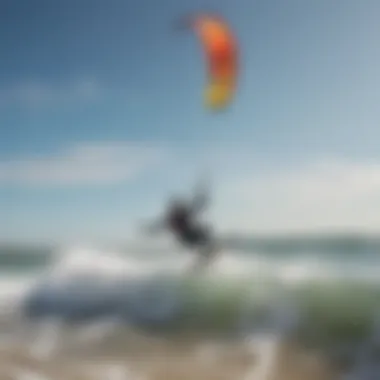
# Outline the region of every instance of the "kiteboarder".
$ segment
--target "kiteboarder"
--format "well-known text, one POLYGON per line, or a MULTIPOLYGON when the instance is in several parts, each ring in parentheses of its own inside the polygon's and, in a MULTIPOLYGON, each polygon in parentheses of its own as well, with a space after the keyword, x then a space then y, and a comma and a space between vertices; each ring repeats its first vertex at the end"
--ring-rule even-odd
POLYGON ((163 217, 157 221, 147 226, 145 230, 150 233, 155 233, 161 230, 169 230, 182 245, 195 251, 199 254, 201 262, 204 260, 208 261, 213 258, 216 253, 216 244, 211 229, 199 220, 200 213, 205 210, 210 199, 204 191, 198 191, 195 195, 192 200, 187 200, 181 197, 171 197, 168 202, 167 209, 163 217))

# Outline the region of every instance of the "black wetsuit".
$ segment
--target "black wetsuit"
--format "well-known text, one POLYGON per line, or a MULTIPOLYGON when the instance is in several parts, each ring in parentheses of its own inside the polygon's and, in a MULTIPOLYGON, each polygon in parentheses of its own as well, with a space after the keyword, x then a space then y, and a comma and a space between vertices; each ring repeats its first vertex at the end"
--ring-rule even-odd
POLYGON ((211 239, 210 235, 210 231, 204 226, 198 223, 193 220, 192 209, 182 208, 181 209, 173 210, 167 215, 167 223, 172 232, 174 233, 181 243, 190 247, 203 247, 209 244, 211 239))

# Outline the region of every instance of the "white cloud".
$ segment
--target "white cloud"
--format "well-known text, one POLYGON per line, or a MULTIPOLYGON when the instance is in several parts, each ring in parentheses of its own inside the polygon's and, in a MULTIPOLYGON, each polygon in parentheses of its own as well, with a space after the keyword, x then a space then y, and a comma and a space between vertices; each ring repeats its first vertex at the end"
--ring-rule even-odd
POLYGON ((0 89, 0 107, 7 107, 15 105, 32 108, 45 107, 49 107, 57 105, 74 104, 81 102, 90 102, 98 98, 101 92, 99 84, 95 80, 89 79, 82 79, 82 80, 61 84, 52 84, 36 81, 29 81, 17 83, 0 89))
POLYGON ((150 166, 158 163, 163 156, 162 152, 155 148, 124 143, 105 143, 103 144, 84 144, 71 147, 63 151, 58 155, 7 161, 0 162, 0 185, 9 184, 14 184, 34 186, 74 186, 90 184, 112 184, 130 179, 150 166))
POLYGON ((318 229, 323 230, 339 229, 346 230, 380 231, 380 163, 353 163, 334 160, 327 160, 284 172, 253 177, 225 185, 220 189, 220 195, 216 207, 220 209, 216 216, 220 226, 227 230, 242 230, 256 232, 301 231, 318 229))

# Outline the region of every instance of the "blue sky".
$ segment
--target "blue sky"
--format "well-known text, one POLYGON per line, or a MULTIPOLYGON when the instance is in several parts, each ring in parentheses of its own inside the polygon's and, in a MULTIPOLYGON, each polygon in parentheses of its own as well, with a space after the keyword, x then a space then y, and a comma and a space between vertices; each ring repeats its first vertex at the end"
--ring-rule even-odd
POLYGON ((380 46, 378 42, 380 6, 377 0, 232 0, 186 1, 182 0, 140 1, 115 0, 17 1, 4 0, 0 6, 0 211, 0 241, 16 240, 25 241, 120 240, 140 221, 155 215, 169 192, 186 190, 205 169, 212 173, 215 196, 212 217, 219 228, 225 230, 272 231, 332 228, 380 230, 380 219, 375 210, 380 204, 380 156, 378 147, 380 136, 380 46), (212 114, 202 106, 202 93, 205 80, 205 65, 199 43, 191 32, 179 31, 174 28, 178 19, 188 12, 214 10, 227 17, 239 40, 241 55, 241 71, 236 99, 227 111, 218 115, 212 114))

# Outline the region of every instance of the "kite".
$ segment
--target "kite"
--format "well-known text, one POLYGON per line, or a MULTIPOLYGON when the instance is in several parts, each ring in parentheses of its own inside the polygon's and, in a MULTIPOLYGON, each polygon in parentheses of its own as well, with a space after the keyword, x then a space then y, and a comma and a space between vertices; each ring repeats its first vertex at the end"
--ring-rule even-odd
POLYGON ((216 110, 223 109, 230 104, 235 94, 238 69, 238 52, 237 43, 228 24, 224 20, 217 16, 205 15, 199 15, 187 20, 187 24, 193 29, 200 40, 203 47, 207 65, 208 82, 205 89, 205 103, 207 107, 216 110))

